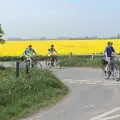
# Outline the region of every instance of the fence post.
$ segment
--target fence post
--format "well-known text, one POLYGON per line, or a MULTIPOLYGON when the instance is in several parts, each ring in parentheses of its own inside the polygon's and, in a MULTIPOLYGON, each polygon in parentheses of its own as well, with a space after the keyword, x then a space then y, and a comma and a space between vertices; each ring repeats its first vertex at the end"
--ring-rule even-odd
POLYGON ((94 60, 94 54, 92 54, 92 58, 90 59, 94 60))
POLYGON ((29 72, 29 67, 28 63, 26 63, 25 68, 26 74, 30 73, 29 72))
POLYGON ((70 52, 70 57, 72 57, 72 52, 70 52))
POLYGON ((19 61, 17 61, 16 64, 16 77, 19 77, 19 61))

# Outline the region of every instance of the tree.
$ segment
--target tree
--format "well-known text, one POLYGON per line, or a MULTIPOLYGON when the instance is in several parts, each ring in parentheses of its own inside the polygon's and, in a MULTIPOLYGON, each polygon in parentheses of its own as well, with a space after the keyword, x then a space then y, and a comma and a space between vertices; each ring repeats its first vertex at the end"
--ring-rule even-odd
POLYGON ((3 28, 2 30, 2 25, 0 23, 0 43, 4 43, 6 41, 2 38, 4 34, 3 28))

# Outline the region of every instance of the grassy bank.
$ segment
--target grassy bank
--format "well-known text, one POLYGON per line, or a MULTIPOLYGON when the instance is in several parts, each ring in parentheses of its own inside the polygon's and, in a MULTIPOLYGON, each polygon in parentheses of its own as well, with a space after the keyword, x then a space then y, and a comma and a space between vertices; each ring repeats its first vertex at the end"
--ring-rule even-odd
POLYGON ((21 69, 20 73, 21 73, 19 78, 16 79, 15 76, 15 69, 11 68, 6 68, 8 69, 0 70, 0 120, 15 120, 20 117, 23 116, 25 116, 47 106, 57 102, 59 100, 65 95, 67 94, 68 90, 64 84, 56 78, 53 74, 48 71, 33 70, 32 69, 31 74, 25 75, 25 74, 21 69))
POLYGON ((61 57, 60 60, 60 66, 69 67, 77 67, 75 66, 80 67, 101 67, 102 63, 101 65, 101 61, 102 57, 94 57, 93 60, 91 56, 70 56, 72 57, 68 56, 63 56, 65 57, 61 57))

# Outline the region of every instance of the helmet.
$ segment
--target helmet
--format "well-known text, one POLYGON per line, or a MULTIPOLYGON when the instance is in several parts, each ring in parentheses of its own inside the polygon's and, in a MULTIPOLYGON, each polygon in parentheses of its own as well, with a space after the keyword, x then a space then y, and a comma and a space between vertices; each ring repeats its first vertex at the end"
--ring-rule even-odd
POLYGON ((32 47, 32 45, 27 46, 30 47, 32 47))
POLYGON ((111 45, 113 45, 113 42, 111 42, 111 45))
POLYGON ((111 42, 110 41, 106 44, 111 45, 111 42))
POLYGON ((51 47, 54 47, 53 43, 52 45, 51 43, 51 47))

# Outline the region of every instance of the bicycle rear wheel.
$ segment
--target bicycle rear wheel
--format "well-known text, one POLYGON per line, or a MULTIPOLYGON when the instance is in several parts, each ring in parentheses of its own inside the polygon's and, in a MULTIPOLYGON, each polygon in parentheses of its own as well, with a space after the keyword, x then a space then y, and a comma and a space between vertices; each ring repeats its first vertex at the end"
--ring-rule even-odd
POLYGON ((104 79, 110 79, 110 78, 112 74, 112 68, 111 63, 109 66, 108 64, 108 68, 106 64, 106 66, 104 66, 104 79), (107 67, 107 70, 105 70, 106 68, 107 67))
POLYGON ((111 72, 109 71, 104 71, 104 79, 106 79, 106 80, 110 78, 111 74, 111 72))
POLYGON ((37 65, 38 68, 42 69, 43 67, 42 68, 42 63, 40 62, 38 62, 37 65))
POLYGON ((47 70, 48 69, 51 68, 51 60, 49 59, 47 59, 45 63, 46 65, 47 70))
POLYGON ((33 67, 34 65, 34 68, 42 69, 42 65, 40 61, 39 60, 38 62, 34 63, 33 67))

